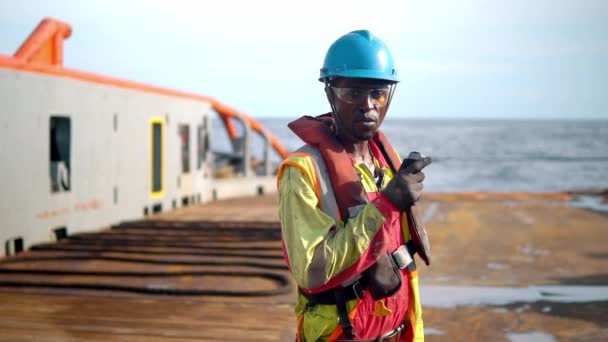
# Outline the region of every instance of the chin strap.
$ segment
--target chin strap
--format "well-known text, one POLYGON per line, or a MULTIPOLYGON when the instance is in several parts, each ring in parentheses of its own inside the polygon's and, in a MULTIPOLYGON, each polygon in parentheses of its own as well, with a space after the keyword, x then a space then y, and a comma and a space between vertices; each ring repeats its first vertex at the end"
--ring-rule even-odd
POLYGON ((386 113, 388 113, 388 110, 393 97, 393 95, 395 91, 397 83, 394 83, 389 85, 389 95, 386 106, 386 113))
POLYGON ((329 81, 325 79, 325 91, 329 104, 330 102, 331 110, 331 115, 334 121, 335 131, 335 135, 338 136, 338 134, 342 127, 341 121, 340 121, 338 116, 334 98, 329 81))

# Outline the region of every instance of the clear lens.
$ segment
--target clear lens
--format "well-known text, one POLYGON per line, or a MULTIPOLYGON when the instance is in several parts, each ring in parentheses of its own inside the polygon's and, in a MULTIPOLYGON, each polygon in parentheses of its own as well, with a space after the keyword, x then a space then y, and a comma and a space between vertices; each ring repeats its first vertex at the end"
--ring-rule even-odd
POLYGON ((352 104, 356 104, 371 98, 373 104, 380 106, 386 105, 389 95, 389 87, 375 88, 370 89, 366 88, 342 88, 332 87, 335 94, 341 101, 352 104))

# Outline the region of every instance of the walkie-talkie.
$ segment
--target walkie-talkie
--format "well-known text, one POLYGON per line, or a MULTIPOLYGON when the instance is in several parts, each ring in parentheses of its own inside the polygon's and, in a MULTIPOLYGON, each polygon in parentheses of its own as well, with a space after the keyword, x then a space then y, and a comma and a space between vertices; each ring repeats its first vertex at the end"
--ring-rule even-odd
MULTIPOLYGON (((428 266, 431 260, 430 245, 427 233, 418 213, 416 205, 415 204, 405 210, 407 218, 409 231, 414 247, 415 251, 426 264, 428 266)), ((410 165, 414 162, 427 157, 418 152, 411 152, 406 159, 404 159, 400 169, 403 169, 410 165)))

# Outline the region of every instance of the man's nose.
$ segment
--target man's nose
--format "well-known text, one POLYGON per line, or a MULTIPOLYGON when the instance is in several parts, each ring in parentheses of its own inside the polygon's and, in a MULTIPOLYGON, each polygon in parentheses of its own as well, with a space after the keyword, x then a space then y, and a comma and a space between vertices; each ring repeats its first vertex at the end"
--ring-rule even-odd
POLYGON ((371 96, 372 95, 368 93, 363 95, 363 98, 361 102, 365 109, 373 109, 375 105, 371 96))

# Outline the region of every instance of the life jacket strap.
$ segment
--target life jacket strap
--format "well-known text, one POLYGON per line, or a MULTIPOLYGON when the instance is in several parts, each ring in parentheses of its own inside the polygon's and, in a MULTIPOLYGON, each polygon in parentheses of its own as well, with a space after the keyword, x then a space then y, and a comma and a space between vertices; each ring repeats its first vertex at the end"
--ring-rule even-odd
POLYGON ((308 301, 308 306, 321 305, 338 305, 337 298, 336 294, 334 292, 338 291, 342 292, 341 297, 342 295, 345 301, 349 301, 353 299, 363 299, 364 293, 363 294, 364 285, 359 278, 351 284, 347 286, 342 287, 342 286, 322 292, 315 294, 310 294, 303 291, 300 288, 299 291, 308 301))
MULTIPOLYGON (((353 339, 357 337, 353 329, 353 327, 348 316, 348 313, 346 305, 345 288, 341 287, 334 291, 335 298, 339 320, 343 330, 344 335, 349 339, 353 339)), ((351 288, 350 286, 346 288, 351 288)))

